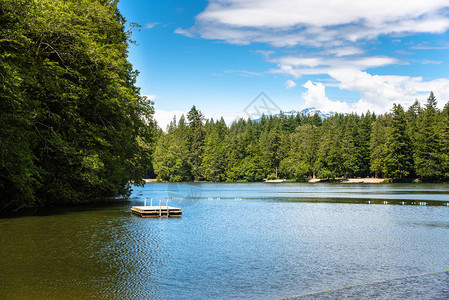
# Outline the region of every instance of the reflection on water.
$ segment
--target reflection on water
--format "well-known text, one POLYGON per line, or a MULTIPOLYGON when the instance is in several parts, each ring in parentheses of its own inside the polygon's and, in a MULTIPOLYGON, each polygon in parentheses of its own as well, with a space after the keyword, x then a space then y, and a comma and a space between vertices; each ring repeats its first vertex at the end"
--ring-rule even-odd
MULTIPOLYGON (((0 298, 17 299, 105 298, 152 299, 182 298, 189 299, 218 299, 229 298, 270 299, 298 295, 384 279, 449 269, 447 250, 449 243, 449 207, 409 205, 367 205, 366 201, 394 203, 424 201, 430 204, 443 204, 449 201, 449 187, 445 185, 421 185, 263 184, 209 184, 151 184, 136 188, 130 202, 121 202, 112 206, 70 211, 58 211, 42 216, 27 216, 0 220, 0 298), (142 204, 144 197, 151 197, 154 201, 170 199, 170 203, 183 209, 183 217, 178 219, 145 219, 131 216, 130 209, 131 205, 142 204), (344 202, 358 202, 361 204, 348 204, 344 202)), ((441 299, 448 295, 449 274, 445 273, 419 278, 412 278, 375 285, 363 286, 315 295, 314 298, 416 298, 441 299)))

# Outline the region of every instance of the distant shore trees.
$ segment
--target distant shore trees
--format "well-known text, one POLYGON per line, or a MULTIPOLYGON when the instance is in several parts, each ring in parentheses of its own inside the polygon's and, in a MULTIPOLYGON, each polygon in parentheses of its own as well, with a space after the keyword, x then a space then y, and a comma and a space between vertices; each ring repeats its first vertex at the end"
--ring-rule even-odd
POLYGON ((241 181, 259 181, 265 178, 283 178, 300 181, 313 177, 325 178, 348 177, 385 177, 401 180, 413 178, 433 182, 449 180, 449 103, 441 110, 437 109, 435 96, 431 93, 423 108, 417 101, 406 110, 400 105, 394 104, 390 112, 378 116, 372 112, 361 114, 335 114, 323 120, 316 115, 276 116, 264 116, 258 121, 239 119, 227 127, 223 119, 217 120, 205 120, 200 111, 195 107, 188 113, 188 124, 184 116, 171 122, 166 133, 160 131, 154 159, 154 171, 159 179, 167 181, 182 181, 199 180, 236 182, 241 181))

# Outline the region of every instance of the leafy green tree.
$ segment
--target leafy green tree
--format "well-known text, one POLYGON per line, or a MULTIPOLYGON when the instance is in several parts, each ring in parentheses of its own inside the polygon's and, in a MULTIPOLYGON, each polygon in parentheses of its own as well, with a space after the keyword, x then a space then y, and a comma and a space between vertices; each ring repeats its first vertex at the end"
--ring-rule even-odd
POLYGON ((85 202, 93 199, 129 193, 129 181, 139 182, 150 163, 154 133, 153 110, 151 101, 139 95, 139 90, 135 85, 137 73, 127 60, 130 32, 125 31, 125 20, 117 9, 117 1, 90 0, 0 0, 0 69, 2 76, 0 99, 2 124, 0 131, 1 159, 0 166, 0 210, 14 209, 23 206, 38 206, 85 202))

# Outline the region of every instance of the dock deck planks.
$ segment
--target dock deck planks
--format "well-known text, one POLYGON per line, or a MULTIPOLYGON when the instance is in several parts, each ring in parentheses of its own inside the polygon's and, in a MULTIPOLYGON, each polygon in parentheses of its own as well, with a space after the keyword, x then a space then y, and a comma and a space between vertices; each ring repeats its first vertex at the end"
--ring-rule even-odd
POLYGON ((179 208, 168 206, 168 215, 167 212, 167 206, 133 206, 131 209, 132 213, 142 217, 181 217, 183 211, 179 208))

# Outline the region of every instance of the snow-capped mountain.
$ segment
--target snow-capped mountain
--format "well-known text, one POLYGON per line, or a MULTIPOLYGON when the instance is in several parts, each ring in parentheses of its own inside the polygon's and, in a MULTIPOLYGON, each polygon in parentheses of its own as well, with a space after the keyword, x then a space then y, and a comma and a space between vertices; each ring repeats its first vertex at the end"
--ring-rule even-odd
MULTIPOLYGON (((297 114, 304 115, 312 116, 316 114, 315 113, 323 119, 324 119, 331 116, 335 114, 336 112, 331 111, 329 112, 325 112, 315 108, 316 107, 308 107, 310 108, 306 108, 300 111, 293 110, 285 112, 282 112, 283 115, 290 116, 296 116, 297 114)), ((259 119, 252 120, 255 121, 260 121, 261 118, 257 118, 259 119)), ((282 114, 276 114, 273 116, 278 116, 282 114)))
POLYGON ((304 115, 312 116, 316 114, 317 114, 323 119, 324 119, 331 116, 335 114, 336 112, 331 111, 329 112, 325 112, 315 108, 316 107, 309 107, 299 111, 294 110, 287 112, 283 113, 286 115, 291 115, 296 116, 297 114, 304 115))

